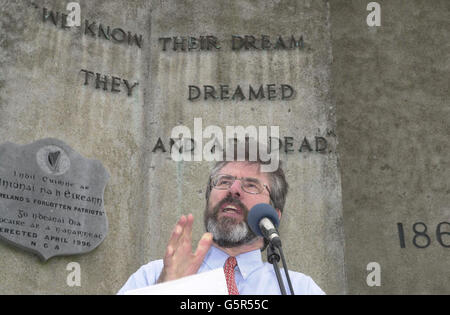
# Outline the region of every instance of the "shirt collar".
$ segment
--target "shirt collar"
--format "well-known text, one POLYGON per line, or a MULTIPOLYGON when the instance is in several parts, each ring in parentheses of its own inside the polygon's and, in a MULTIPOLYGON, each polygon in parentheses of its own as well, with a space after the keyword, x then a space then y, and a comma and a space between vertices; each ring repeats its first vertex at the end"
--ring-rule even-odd
MULTIPOLYGON (((238 267, 240 271, 243 278, 245 279, 253 272, 264 265, 263 264, 260 248, 252 251, 241 254, 236 256, 238 267)), ((207 265, 211 269, 223 268, 226 261, 229 255, 215 246, 211 246, 211 247, 206 256, 203 263, 207 265)))

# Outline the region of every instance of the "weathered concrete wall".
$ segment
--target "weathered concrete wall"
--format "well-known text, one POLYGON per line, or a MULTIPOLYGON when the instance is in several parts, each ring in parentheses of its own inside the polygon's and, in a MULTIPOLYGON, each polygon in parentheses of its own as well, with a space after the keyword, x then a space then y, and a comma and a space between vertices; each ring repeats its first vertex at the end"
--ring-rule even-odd
MULTIPOLYGON (((326 136, 326 131, 335 129, 334 107, 329 93, 331 57, 329 19, 329 8, 326 2, 317 1, 174 1, 153 1, 151 27, 151 55, 148 114, 152 121, 147 124, 146 137, 154 147, 159 137, 167 142, 173 127, 180 124, 188 126, 192 131, 195 116, 202 118, 203 127, 217 125, 225 130, 225 126, 248 126, 253 125, 280 126, 280 137, 291 136, 295 138, 295 152, 281 154, 291 188, 281 223, 281 228, 290 268, 310 275, 327 293, 345 293, 345 280, 343 264, 343 239, 339 177, 334 137, 327 137, 331 147, 326 153, 298 152, 299 144, 304 137, 326 136), (292 85, 297 95, 289 101, 275 100, 250 101, 201 99, 189 102, 188 86, 229 85, 231 92, 239 85, 244 88, 250 85, 257 87, 271 83, 292 85), (231 35, 267 35, 274 43, 279 35, 287 39, 303 36, 306 48, 286 50, 231 50, 231 35), (222 48, 209 51, 174 51, 169 43, 165 52, 157 38, 175 36, 202 36, 213 35, 220 41, 222 48)), ((195 219, 195 238, 199 239, 203 230, 204 193, 210 164, 195 162, 173 163, 168 152, 148 154, 149 182, 149 219, 142 240, 152 240, 145 249, 151 258, 162 257, 173 224, 181 214, 193 212, 195 219)), ((145 151, 152 152, 150 145, 145 151)))
MULTIPOLYGON (((131 98, 124 92, 110 93, 96 88, 92 77, 88 86, 84 86, 85 75, 81 69, 124 78, 132 82, 139 81, 141 85, 148 76, 146 69, 145 46, 141 49, 134 45, 121 44, 94 37, 74 29, 61 29, 61 15, 56 27, 50 19, 43 23, 43 7, 65 13, 66 1, 36 1, 34 6, 30 1, 1 1, 0 96, 0 142, 9 141, 20 144, 26 144, 42 138, 53 137, 62 140, 85 157, 100 160, 112 176, 105 189, 105 207, 109 221, 109 232, 105 241, 94 251, 87 255, 58 257, 43 264, 36 256, 0 243, 0 293, 52 294, 113 293, 122 285, 122 279, 116 276, 129 273, 130 267, 141 254, 140 247, 135 245, 134 231, 145 214, 142 168, 144 159, 143 140, 144 97, 142 87, 135 90, 131 98), (67 274, 66 265, 72 261, 81 264, 81 287, 69 287, 66 283, 67 274)), ((94 1, 80 1, 83 18, 149 36, 149 7, 145 1, 94 1)), ((125 90, 123 82, 119 89, 125 90)))
POLYGON ((328 3, 320 1, 98 1, 80 1, 82 12, 82 28, 68 29, 61 27, 62 16, 56 17, 57 27, 51 18, 43 19, 43 8, 65 13, 65 3, 61 1, 2 1, 1 94, 0 139, 22 144, 48 137, 60 138, 84 156, 100 160, 112 175, 105 191, 105 208, 109 218, 109 235, 99 248, 86 255, 52 259, 44 264, 37 257, 2 243, 0 293, 115 293, 137 268, 150 260, 162 257, 170 231, 181 214, 192 212, 195 216, 195 239, 199 238, 203 231, 204 192, 208 171, 212 164, 207 162, 173 162, 167 152, 151 152, 160 137, 168 148, 172 127, 182 124, 192 128, 195 117, 203 118, 203 128, 209 125, 225 126, 280 125, 280 136, 294 137, 293 153, 282 154, 291 188, 281 227, 290 268, 311 275, 327 293, 345 293, 342 218, 339 175, 337 166, 336 139, 325 132, 335 130, 334 109, 330 93, 331 46, 328 3), (286 83, 294 88, 295 96, 289 100, 267 101, 188 101, 188 85, 225 85, 232 88, 286 83), (266 33, 274 44, 277 36, 304 38, 304 47, 295 49, 232 51, 230 41, 233 34, 259 36, 266 33), (222 50, 185 52, 163 51, 158 37, 214 35, 224 44, 222 50), (143 35, 142 47, 105 39, 98 29, 99 24, 143 35), (72 261, 80 263, 82 274, 82 287, 69 288, 66 284, 66 264, 72 261), (326 152, 298 152, 302 140, 306 136, 314 149, 315 136, 327 137, 329 144, 326 152), (111 92, 112 75, 139 84, 129 97, 121 80, 120 92, 111 92), (95 83, 95 73, 110 76, 105 92, 102 83, 95 83), (90 29, 86 29, 94 20, 97 24, 90 29))
MULTIPOLYGON (((449 71, 449 23, 450 1, 378 1, 381 6, 381 27, 368 27, 366 23, 368 1, 339 1, 331 1, 331 14, 333 53, 333 90, 336 104, 342 186, 346 251, 345 257, 349 294, 450 294, 450 281, 449 224, 441 224, 442 241, 447 247, 440 245, 436 231, 440 222, 450 222, 449 157, 450 150, 449 71), (381 268, 381 286, 368 287, 365 280, 369 272, 365 269, 369 262, 378 262, 381 268), (413 244, 414 236, 416 244, 423 247, 427 245, 426 236, 417 235, 413 230, 413 225, 420 222, 426 224, 430 244, 425 248, 418 248, 413 244), (401 248, 397 223, 403 223, 405 239, 405 248, 401 248)), ((425 227, 418 223, 416 230, 423 233, 425 227)))
MULTIPOLYGON (((193 130, 194 117, 202 118, 203 128, 210 125, 225 126, 280 125, 280 138, 293 137, 292 152, 281 154, 291 188, 281 223, 281 229, 289 267, 309 275, 328 293, 448 293, 449 241, 449 226, 441 225, 440 243, 436 229, 439 223, 450 221, 448 177, 449 130, 448 91, 448 1, 379 1, 382 9, 382 27, 367 27, 367 1, 264 0, 258 1, 86 1, 79 1, 82 11, 82 28, 62 29, 60 15, 56 27, 51 19, 43 20, 43 8, 64 13, 66 2, 54 0, 18 1, 0 0, 0 143, 7 141, 22 144, 49 137, 60 139, 84 156, 101 161, 111 175, 105 191, 105 207, 109 222, 109 234, 104 242, 90 254, 53 258, 44 264, 36 256, 0 242, 0 293, 81 294, 115 293, 141 264, 162 257, 172 227, 181 214, 192 212, 195 216, 194 237, 197 241, 203 232, 204 191, 211 162, 173 162, 169 153, 154 149, 159 137, 168 151, 172 127, 183 124, 193 130), (231 91, 238 85, 290 84, 297 92, 291 100, 188 100, 188 85, 229 85, 231 91), (277 37, 304 36, 303 49, 257 50, 231 50, 231 35, 263 35, 277 37), (160 37, 216 35, 223 47, 219 50, 201 51, 163 51, 160 37), (98 31, 98 24, 142 35, 141 48, 134 41, 106 39, 98 31), (413 244, 415 233, 411 225, 420 222, 426 223, 430 244, 421 250, 413 244), (81 287, 69 287, 66 283, 68 262, 78 262, 81 267, 81 287), (381 287, 369 287, 366 282, 368 262, 378 262, 381 267, 381 287), (315 152, 314 137, 324 137, 328 143, 326 152, 315 152), (95 82, 95 73, 108 76, 107 91, 95 82), (401 248, 397 223, 403 223, 406 248, 401 248), (304 136, 310 141, 313 151, 299 152, 304 136), (120 78, 119 92, 111 92, 112 76, 120 78), (123 78, 131 84, 138 83, 129 96, 123 78), (85 19, 94 24, 95 34, 86 29, 85 19)), ((415 240, 418 246, 426 246, 426 237, 418 235, 415 240)))

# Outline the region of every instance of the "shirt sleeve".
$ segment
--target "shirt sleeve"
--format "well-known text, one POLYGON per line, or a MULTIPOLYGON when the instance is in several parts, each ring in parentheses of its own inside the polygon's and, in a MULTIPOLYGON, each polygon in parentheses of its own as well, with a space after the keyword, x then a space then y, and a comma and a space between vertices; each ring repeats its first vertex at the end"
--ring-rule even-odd
MULTIPOLYGON (((294 293, 297 295, 325 295, 326 293, 316 284, 312 278, 306 275, 296 272, 289 271, 290 276, 293 287, 294 293)), ((286 288, 288 289, 287 285, 286 283, 286 288)))
POLYGON ((315 283, 313 279, 308 276, 307 275, 308 281, 308 290, 307 290, 309 295, 325 295, 326 293, 315 283))
POLYGON ((156 283, 162 270, 163 266, 163 260, 157 260, 149 263, 145 265, 140 267, 127 281, 117 294, 122 295, 129 290, 133 290, 153 285, 156 283))

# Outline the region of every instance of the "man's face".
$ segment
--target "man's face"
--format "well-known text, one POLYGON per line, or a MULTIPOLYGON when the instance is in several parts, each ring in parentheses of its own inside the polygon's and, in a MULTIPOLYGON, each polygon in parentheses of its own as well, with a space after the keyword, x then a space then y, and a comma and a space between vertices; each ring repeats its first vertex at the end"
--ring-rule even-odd
MULTIPOLYGON (((223 190, 212 188, 209 200, 206 206, 204 218, 207 231, 212 233, 214 241, 220 246, 225 247, 234 247, 251 243, 259 239, 250 229, 247 222, 248 211, 255 205, 259 203, 270 203, 269 192, 265 188, 260 194, 254 194, 248 193, 241 189, 241 180, 235 180, 233 184, 229 189, 223 190)), ((239 178, 255 178, 269 187, 269 181, 265 173, 259 173, 259 164, 252 164, 245 162, 230 162, 221 169, 218 174, 230 175, 239 178)))

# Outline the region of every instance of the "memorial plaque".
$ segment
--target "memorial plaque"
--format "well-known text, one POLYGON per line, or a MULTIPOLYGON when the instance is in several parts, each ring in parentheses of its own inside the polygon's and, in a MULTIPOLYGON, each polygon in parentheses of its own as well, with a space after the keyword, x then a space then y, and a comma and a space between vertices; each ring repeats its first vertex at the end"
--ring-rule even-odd
POLYGON ((26 145, 19 145, 8 142, 0 145, 0 239, 19 247, 37 254, 45 260, 55 256, 87 253, 93 250, 105 239, 108 229, 108 222, 104 206, 104 190, 109 177, 108 173, 99 161, 84 158, 63 142, 57 139, 48 138, 26 145))

